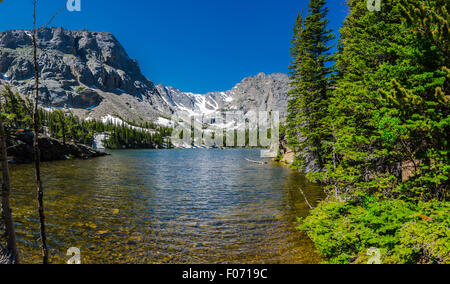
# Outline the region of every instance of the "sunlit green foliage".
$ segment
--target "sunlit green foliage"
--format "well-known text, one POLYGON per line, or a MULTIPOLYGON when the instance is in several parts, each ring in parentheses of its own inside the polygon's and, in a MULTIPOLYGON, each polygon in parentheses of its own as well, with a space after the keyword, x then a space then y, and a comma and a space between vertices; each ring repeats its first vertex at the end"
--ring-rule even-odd
POLYGON ((407 264, 426 263, 450 263, 450 233, 449 229, 450 221, 450 204, 437 202, 421 203, 417 205, 401 201, 377 201, 372 198, 367 198, 363 203, 331 201, 323 203, 313 211, 311 216, 301 221, 300 229, 307 230, 308 234, 315 243, 320 252, 329 259, 329 263, 366 263, 369 259, 367 253, 370 248, 376 248, 380 250, 382 263, 403 263, 407 264))
POLYGON ((166 138, 171 136, 171 129, 163 127, 158 127, 150 131, 150 129, 144 128, 145 124, 144 125, 139 126, 143 128, 138 129, 127 126, 114 126, 112 130, 110 124, 107 128, 111 134, 110 138, 106 142, 106 146, 111 149, 134 148, 153 148, 170 147, 170 139, 166 138))
POLYGON ((0 97, 2 100, 2 114, 5 119, 4 124, 5 128, 8 133, 10 129, 17 129, 26 128, 30 126, 32 122, 32 116, 31 118, 33 102, 29 99, 21 99, 18 94, 15 94, 12 90, 10 86, 6 85, 0 91, 0 97))
POLYGON ((437 198, 441 200, 446 199, 449 182, 449 154, 448 149, 450 113, 448 94, 448 38, 444 37, 447 29, 449 17, 443 1, 425 1, 426 5, 421 5, 422 1, 407 1, 392 0, 383 2, 383 9, 379 12, 369 12, 362 1, 348 1, 350 13, 341 30, 341 49, 338 53, 336 62, 338 73, 335 90, 331 99, 329 121, 333 122, 335 141, 333 146, 335 159, 328 159, 327 171, 321 179, 332 184, 332 189, 340 188, 340 194, 346 194, 350 197, 357 195, 376 194, 380 197, 424 200, 437 198), (422 20, 421 15, 430 13, 430 20, 422 20))
MULTIPOLYGON (((449 135, 450 131, 449 82, 450 75, 449 48, 449 17, 446 0, 383 0, 381 11, 368 11, 366 1, 348 0, 350 11, 342 27, 339 48, 336 58, 336 75, 332 94, 329 98, 327 116, 320 119, 331 131, 332 140, 325 143, 330 152, 325 152, 325 170, 309 174, 309 178, 326 184, 330 199, 314 210, 311 216, 304 220, 301 228, 306 230, 323 254, 329 257, 331 263, 367 262, 367 250, 372 247, 381 249, 384 263, 449 263, 449 237, 448 196, 450 168, 449 135)), ((317 134, 305 132, 306 137, 317 134)), ((295 122, 299 125, 309 120, 295 122)))

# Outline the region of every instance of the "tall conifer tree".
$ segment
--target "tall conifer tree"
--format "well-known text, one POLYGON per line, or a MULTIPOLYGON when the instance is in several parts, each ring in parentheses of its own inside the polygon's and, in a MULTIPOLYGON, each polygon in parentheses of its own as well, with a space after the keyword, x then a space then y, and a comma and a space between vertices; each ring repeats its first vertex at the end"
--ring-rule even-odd
POLYGON ((295 24, 293 32, 294 34, 292 41, 291 40, 292 45, 291 50, 292 62, 289 68, 291 69, 290 79, 293 90, 289 92, 288 110, 287 125, 287 135, 289 144, 295 151, 299 151, 300 137, 300 133, 299 129, 301 124, 300 119, 300 108, 298 104, 301 94, 301 90, 297 87, 297 83, 300 79, 300 73, 299 68, 302 57, 302 53, 303 49, 301 45, 302 44, 301 35, 303 28, 303 12, 297 16, 296 24, 295 24))
POLYGON ((443 39, 448 31, 448 15, 443 1, 415 1, 383 0, 381 11, 368 11, 364 1, 349 0, 350 13, 341 30, 341 49, 337 57, 338 79, 330 107, 330 118, 334 121, 336 141, 334 147, 337 160, 336 165, 328 164, 327 178, 334 181, 336 187, 354 196, 373 195, 389 198, 410 198, 415 197, 428 198, 443 197, 448 175, 448 118, 448 74, 446 67, 448 63, 448 39, 443 39), (409 16, 409 24, 405 19, 405 14, 409 16))
POLYGON ((325 156, 324 141, 329 140, 329 127, 325 122, 329 100, 330 76, 332 69, 329 65, 333 59, 329 51, 333 47, 328 44, 334 37, 329 29, 327 29, 328 23, 327 15, 328 11, 324 0, 310 0, 308 14, 304 21, 300 16, 295 27, 292 52, 294 58, 291 66, 292 72, 291 79, 294 90, 290 94, 291 99, 289 107, 289 119, 288 132, 291 143, 300 154, 299 162, 303 169, 321 169, 325 163, 325 156), (313 156, 312 161, 304 157, 313 156))

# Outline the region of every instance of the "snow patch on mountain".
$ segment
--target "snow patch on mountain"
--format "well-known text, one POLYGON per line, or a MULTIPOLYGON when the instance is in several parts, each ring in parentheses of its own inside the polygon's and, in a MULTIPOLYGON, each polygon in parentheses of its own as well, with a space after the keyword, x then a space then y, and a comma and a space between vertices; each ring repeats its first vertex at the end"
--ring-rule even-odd
POLYGON ((1 78, 5 81, 9 81, 9 76, 5 73, 1 73, 0 76, 1 74, 1 78))
POLYGON ((175 124, 172 121, 165 118, 159 117, 157 121, 156 120, 156 124, 160 126, 173 128, 175 124))
MULTIPOLYGON (((109 124, 117 126, 124 126, 133 130, 147 132, 151 134, 155 134, 157 133, 155 130, 138 127, 131 125, 128 123, 119 118, 112 115, 108 115, 100 119, 104 124, 109 124)), ((90 117, 89 117, 85 119, 87 120, 85 121, 91 121, 94 119, 90 117)))

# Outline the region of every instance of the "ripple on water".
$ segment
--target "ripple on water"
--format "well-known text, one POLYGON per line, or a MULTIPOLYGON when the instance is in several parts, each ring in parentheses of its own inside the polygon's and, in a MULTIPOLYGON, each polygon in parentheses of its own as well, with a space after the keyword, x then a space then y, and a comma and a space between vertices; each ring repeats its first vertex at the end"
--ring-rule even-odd
MULTIPOLYGON (((257 165, 244 161, 249 157, 258 157, 258 150, 163 150, 159 151, 114 151, 111 156, 86 161, 74 160, 42 164, 43 172, 49 243, 53 262, 65 263, 65 252, 70 247, 80 247, 84 263, 316 263, 321 260, 309 239, 302 233, 295 230, 295 218, 307 216, 309 210, 297 188, 302 188, 311 201, 319 201, 323 196, 320 188, 306 182, 303 176, 275 164, 257 165)), ((32 165, 13 165, 12 170, 13 188, 13 206, 21 252, 26 262, 39 262, 38 228, 33 180, 34 176, 32 165)))

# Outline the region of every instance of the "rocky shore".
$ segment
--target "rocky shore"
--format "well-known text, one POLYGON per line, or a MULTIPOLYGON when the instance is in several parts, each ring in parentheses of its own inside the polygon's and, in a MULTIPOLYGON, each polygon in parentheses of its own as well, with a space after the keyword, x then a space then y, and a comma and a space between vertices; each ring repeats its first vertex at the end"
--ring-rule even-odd
MULTIPOLYGON (((70 158, 86 159, 104 156, 107 154, 95 150, 85 145, 72 143, 67 143, 65 144, 61 141, 45 136, 39 136, 39 143, 41 154, 41 161, 51 161, 66 160, 70 158)), ((34 161, 33 138, 32 132, 27 134, 23 134, 13 135, 9 137, 7 145, 7 152, 10 163, 30 163, 34 161)))

